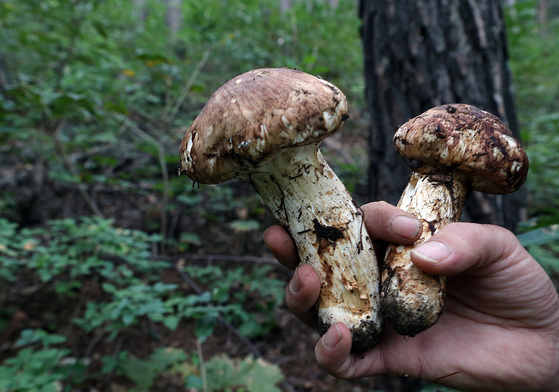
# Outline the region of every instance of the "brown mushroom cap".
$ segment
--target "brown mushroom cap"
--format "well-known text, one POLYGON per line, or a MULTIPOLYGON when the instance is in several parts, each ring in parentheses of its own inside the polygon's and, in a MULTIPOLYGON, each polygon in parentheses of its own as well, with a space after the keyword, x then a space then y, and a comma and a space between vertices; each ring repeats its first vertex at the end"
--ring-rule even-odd
POLYGON ((529 166, 528 158, 522 146, 507 127, 498 117, 470 105, 462 104, 448 104, 433 108, 412 119, 398 129, 393 138, 394 147, 400 155, 406 158, 413 170, 421 173, 446 175, 452 172, 461 172, 469 178, 472 189, 486 193, 501 194, 512 192, 518 189, 525 181, 529 166))
POLYGON ((180 155, 183 170, 195 181, 202 183, 219 183, 256 169, 272 158, 276 153, 285 148, 316 143, 338 131, 348 116, 347 102, 343 93, 329 82, 296 70, 279 68, 253 70, 232 79, 215 92, 187 131, 182 141, 180 155))

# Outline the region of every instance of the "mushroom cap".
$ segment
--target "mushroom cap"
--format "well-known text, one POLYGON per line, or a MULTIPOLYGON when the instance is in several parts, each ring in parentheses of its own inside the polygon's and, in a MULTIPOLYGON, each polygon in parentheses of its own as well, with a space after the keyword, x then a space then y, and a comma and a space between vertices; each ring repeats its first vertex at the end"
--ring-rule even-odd
POLYGON ((476 107, 465 104, 448 104, 433 108, 410 120, 398 129, 394 136, 393 143, 397 152, 408 160, 408 164, 413 170, 421 173, 449 175, 453 172, 460 172, 468 178, 472 189, 486 193, 502 194, 516 191, 525 181, 529 166, 528 158, 522 146, 503 122, 497 117, 476 107))
POLYGON ((338 131, 348 117, 348 106, 344 94, 332 84, 324 80, 297 70, 282 68, 253 70, 238 76, 227 82, 214 93, 186 132, 181 144, 180 155, 182 169, 195 181, 201 183, 219 183, 240 175, 255 171, 282 149, 316 143, 338 131))

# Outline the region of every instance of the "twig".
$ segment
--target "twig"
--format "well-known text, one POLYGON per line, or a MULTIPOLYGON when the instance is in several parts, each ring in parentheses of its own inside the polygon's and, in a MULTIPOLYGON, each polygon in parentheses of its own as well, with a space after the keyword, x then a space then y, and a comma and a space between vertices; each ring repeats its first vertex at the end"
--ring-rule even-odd
POLYGON ((198 338, 197 340, 196 338, 196 346, 199 359, 200 363, 200 370, 202 381, 202 389, 204 392, 208 392, 207 377, 207 372, 205 362, 203 355, 202 347, 201 343, 198 338))
POLYGON ((97 333, 94 337, 89 343, 84 353, 83 358, 89 359, 91 356, 95 347, 101 341, 104 336, 104 332, 102 329, 101 331, 97 333))
POLYGON ((275 258, 268 257, 246 256, 240 256, 217 254, 179 254, 171 257, 169 256, 163 256, 157 255, 156 258, 161 259, 163 258, 169 261, 176 262, 181 259, 191 260, 196 261, 204 261, 208 262, 219 261, 225 262, 244 263, 267 264, 282 266, 275 258))
MULTIPOLYGON (((70 162, 67 154, 63 145, 58 136, 61 130, 65 124, 65 121, 61 121, 58 125, 55 130, 51 135, 52 140, 56 147, 58 154, 62 161, 66 169, 69 173, 73 175, 78 176, 77 172, 70 162)), ((103 218, 103 214, 93 198, 89 195, 84 184, 78 181, 76 185, 82 197, 96 216, 103 218)))
POLYGON ((169 202, 170 186, 169 178, 165 158, 165 153, 163 148, 159 143, 158 150, 159 162, 162 174, 163 180, 163 197, 161 210, 160 214, 161 224, 161 233, 162 237, 161 248, 160 250, 163 255, 165 252, 165 246, 167 239, 167 233, 168 226, 167 211, 169 202))
POLYGON ((267 264, 277 266, 283 266, 275 258, 269 257, 247 256, 239 256, 219 254, 176 254, 178 255, 170 256, 158 255, 151 257, 155 260, 163 260, 175 263, 182 259, 194 261, 204 261, 209 263, 216 262, 248 263, 261 264, 267 264))
POLYGON ((206 50, 202 56, 196 67, 179 95, 176 100, 174 106, 165 113, 164 118, 165 123, 170 123, 182 105, 191 88, 205 64, 210 55, 210 51, 206 50))
POLYGON ((170 190, 169 178, 165 158, 165 153, 163 145, 156 140, 156 139, 146 132, 141 129, 134 123, 128 119, 125 119, 126 123, 128 124, 130 129, 140 137, 155 145, 158 150, 158 157, 163 180, 163 190, 162 205, 160 215, 161 235, 162 237, 160 253, 165 254, 165 244, 167 236, 167 209, 170 190))

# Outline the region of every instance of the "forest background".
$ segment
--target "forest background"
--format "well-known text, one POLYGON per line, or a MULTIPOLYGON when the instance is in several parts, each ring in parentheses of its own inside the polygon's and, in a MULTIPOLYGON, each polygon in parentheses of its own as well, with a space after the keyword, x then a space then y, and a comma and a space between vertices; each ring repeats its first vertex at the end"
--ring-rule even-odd
MULTIPOLYGON (((435 390, 439 387, 416 380, 386 377, 363 381, 338 381, 325 374, 315 364, 311 350, 319 335, 301 325, 283 306, 283 289, 291 274, 274 261, 262 242, 261 233, 272 221, 259 198, 248 185, 237 183, 197 187, 186 177, 177 175, 179 146, 184 132, 214 90, 226 81, 247 70, 262 67, 291 67, 324 77, 339 86, 349 98, 351 116, 342 132, 324 143, 325 155, 360 204, 366 202, 368 117, 364 95, 363 60, 356 1, 329 1, 227 0, 185 1, 1 0, 0 5, 0 391, 37 391, 260 390, 317 391, 435 390)), ((525 217, 518 229, 520 239, 554 279, 559 283, 559 175, 559 81, 559 4, 540 0, 511 0, 503 2, 521 137, 531 160, 525 217)))

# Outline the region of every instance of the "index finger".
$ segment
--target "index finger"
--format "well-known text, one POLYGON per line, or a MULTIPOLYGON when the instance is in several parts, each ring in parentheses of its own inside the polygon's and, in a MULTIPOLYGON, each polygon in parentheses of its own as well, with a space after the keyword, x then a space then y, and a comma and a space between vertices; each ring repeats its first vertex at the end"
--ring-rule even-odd
POLYGON ((366 204, 361 207, 364 217, 364 223, 371 238, 388 242, 403 244, 412 243, 418 239, 422 232, 422 224, 414 215, 403 210, 386 202, 381 201, 366 204))
POLYGON ((264 240, 277 260, 286 267, 293 270, 298 266, 299 260, 295 244, 286 230, 281 225, 272 225, 264 233, 264 240))

